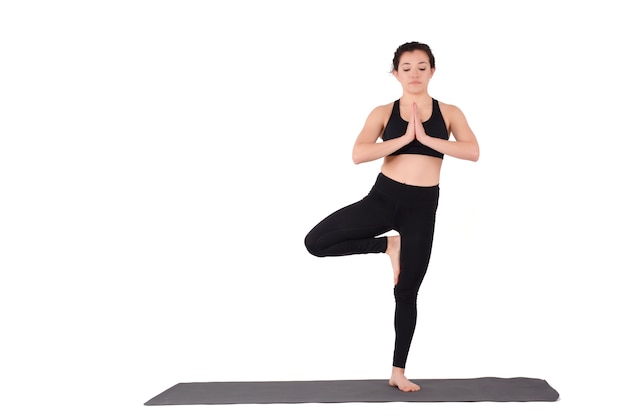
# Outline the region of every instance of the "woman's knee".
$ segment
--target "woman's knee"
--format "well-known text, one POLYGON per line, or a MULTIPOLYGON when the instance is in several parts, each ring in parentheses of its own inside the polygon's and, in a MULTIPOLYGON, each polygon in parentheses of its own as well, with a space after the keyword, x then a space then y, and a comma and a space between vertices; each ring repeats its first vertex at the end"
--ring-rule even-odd
POLYGON ((407 304, 415 304, 417 301, 418 292, 419 288, 419 283, 417 286, 413 286, 409 288, 403 288, 398 284, 394 289, 394 294, 396 303, 407 304))
POLYGON ((318 239, 316 235, 312 232, 309 232, 306 236, 304 240, 304 242, 305 246, 309 253, 313 255, 318 257, 322 257, 326 255, 320 249, 318 243, 318 239))

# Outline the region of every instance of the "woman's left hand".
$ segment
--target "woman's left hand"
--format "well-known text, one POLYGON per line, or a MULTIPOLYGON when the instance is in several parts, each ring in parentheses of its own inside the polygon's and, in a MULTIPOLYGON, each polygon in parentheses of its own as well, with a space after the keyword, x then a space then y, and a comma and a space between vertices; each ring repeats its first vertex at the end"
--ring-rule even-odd
POLYGON ((413 117, 415 121, 414 125, 415 127, 415 136, 417 140, 421 142, 422 140, 426 135, 423 125, 421 121, 420 114, 418 107, 416 103, 413 103, 413 117))

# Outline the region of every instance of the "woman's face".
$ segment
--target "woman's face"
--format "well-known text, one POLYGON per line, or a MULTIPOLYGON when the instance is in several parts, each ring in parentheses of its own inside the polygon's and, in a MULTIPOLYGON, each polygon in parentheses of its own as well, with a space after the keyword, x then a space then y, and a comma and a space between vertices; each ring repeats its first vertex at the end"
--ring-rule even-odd
POLYGON ((420 49, 408 52, 404 52, 401 56, 399 61, 398 70, 394 70, 393 73, 402 86, 405 91, 413 93, 418 93, 423 92, 427 89, 428 84, 434 73, 435 69, 430 66, 428 54, 420 49))

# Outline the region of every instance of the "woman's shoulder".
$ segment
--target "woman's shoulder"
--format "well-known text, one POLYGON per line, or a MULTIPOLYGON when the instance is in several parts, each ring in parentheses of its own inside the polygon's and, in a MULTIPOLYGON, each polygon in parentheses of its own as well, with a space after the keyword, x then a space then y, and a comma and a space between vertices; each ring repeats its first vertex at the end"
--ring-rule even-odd
POLYGON ((386 116, 388 117, 391 113, 395 102, 389 102, 391 103, 382 104, 375 107, 373 109, 371 112, 371 115, 378 116, 386 116))
POLYGON ((393 108, 394 102, 390 102, 392 103, 388 103, 375 106, 370 112, 368 116, 366 121, 366 125, 371 126, 376 126, 380 129, 384 129, 385 126, 391 115, 393 108))
POLYGON ((458 106, 449 103, 443 102, 442 101, 437 99, 439 106, 442 110, 449 110, 454 111, 458 110, 458 106))
POLYGON ((460 109, 457 105, 452 104, 443 102, 439 100, 437 100, 441 112, 444 117, 445 118, 458 116, 456 115, 462 115, 462 113, 460 109))

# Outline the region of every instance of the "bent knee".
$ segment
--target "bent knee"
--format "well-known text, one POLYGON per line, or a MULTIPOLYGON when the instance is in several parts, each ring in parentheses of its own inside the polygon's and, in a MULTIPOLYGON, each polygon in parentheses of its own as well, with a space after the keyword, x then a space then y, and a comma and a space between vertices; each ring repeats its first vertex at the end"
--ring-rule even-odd
POLYGON ((309 233, 305 238, 304 241, 305 246, 308 252, 313 255, 318 257, 322 257, 326 255, 319 248, 317 244, 317 239, 309 233))

